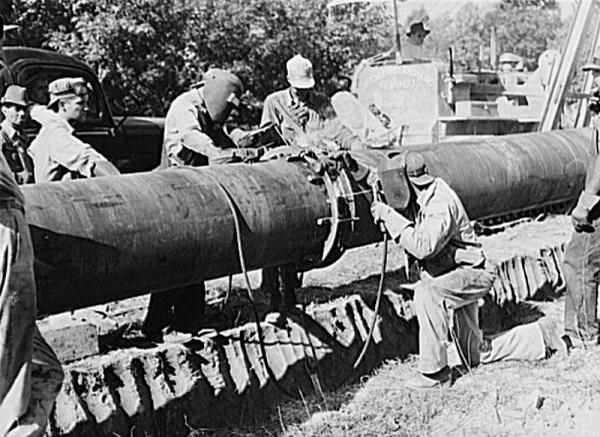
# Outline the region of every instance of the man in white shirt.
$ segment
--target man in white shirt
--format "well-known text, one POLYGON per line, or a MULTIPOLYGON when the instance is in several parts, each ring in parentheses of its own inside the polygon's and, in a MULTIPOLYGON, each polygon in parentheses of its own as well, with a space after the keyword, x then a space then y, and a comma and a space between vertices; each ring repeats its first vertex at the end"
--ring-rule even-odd
POLYGON ((86 143, 77 138, 74 134, 74 124, 85 120, 88 109, 88 91, 85 82, 82 78, 61 78, 49 83, 50 100, 47 107, 50 111, 42 117, 37 117, 33 112, 31 116, 42 124, 42 128, 30 146, 29 153, 33 157, 36 183, 113 175, 121 174, 117 168, 103 156, 86 143))

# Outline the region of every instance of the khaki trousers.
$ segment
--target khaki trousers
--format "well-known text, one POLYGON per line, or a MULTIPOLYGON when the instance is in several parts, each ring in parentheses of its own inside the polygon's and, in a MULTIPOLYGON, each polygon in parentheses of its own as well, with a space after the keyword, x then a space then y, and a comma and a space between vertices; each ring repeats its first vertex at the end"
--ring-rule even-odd
POLYGON ((54 353, 42 337, 35 324, 36 304, 36 289, 33 268, 33 251, 27 223, 21 210, 10 208, 0 208, 0 436, 38 436, 43 435, 52 406, 61 386, 63 375, 62 369, 54 353))

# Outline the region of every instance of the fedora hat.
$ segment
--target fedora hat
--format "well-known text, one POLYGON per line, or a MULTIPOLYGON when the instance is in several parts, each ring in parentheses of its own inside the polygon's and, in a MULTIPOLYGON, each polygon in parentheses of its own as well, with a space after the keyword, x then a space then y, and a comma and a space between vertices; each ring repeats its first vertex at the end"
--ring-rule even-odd
POLYGON ((6 89, 5 93, 0 100, 0 105, 6 105, 10 104, 19 106, 24 107, 28 107, 30 104, 26 88, 16 85, 11 85, 6 89))
POLYGON ((415 22, 411 24, 409 30, 405 35, 409 36, 414 33, 424 32, 426 36, 427 35, 431 32, 429 29, 425 29, 424 25, 422 21, 418 21, 420 22, 415 22))

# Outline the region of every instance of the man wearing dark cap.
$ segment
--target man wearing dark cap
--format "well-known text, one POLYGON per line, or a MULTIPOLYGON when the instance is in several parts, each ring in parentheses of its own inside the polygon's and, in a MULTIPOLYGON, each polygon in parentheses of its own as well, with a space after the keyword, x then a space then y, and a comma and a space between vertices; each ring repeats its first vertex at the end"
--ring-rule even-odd
MULTIPOLYGON (((63 372, 57 357, 41 335, 36 325, 36 288, 33 269, 34 254, 28 225, 24 215, 24 197, 15 180, 14 169, 10 168, 4 154, 0 154, 0 273, 0 436, 40 436, 44 434, 48 418, 62 383, 63 372)), ((9 87, 1 100, 3 113, 12 121, 2 124, 3 131, 11 123, 16 123, 18 127, 25 117, 27 100, 22 87, 9 87)), ((11 142, 13 137, 9 131, 8 135, 11 142)))
MULTIPOLYGON (((232 157, 226 150, 236 148, 235 143, 224 130, 224 125, 232 110, 239 107, 243 86, 239 78, 229 71, 213 68, 204 73, 202 81, 180 95, 172 102, 166 115, 161 168, 173 167, 186 165, 193 166, 203 166, 227 162, 232 157)), ((150 298, 150 302, 142 330, 145 337, 154 341, 161 341, 166 330, 188 333, 196 333, 200 328, 205 305, 205 289, 204 282, 174 290, 153 294, 150 298)))
POLYGON ((4 119, 0 124, 0 142, 4 157, 9 165, 18 184, 32 183, 34 181, 33 164, 31 158, 27 153, 29 142, 23 130, 29 115, 29 109, 30 103, 28 98, 26 89, 16 85, 12 85, 7 88, 4 96, 0 100, 0 106, 4 119))
POLYGON ((33 159, 36 183, 114 175, 118 175, 119 171, 112 163, 86 143, 77 138, 74 134, 77 124, 86 120, 89 96, 86 82, 81 78, 61 78, 49 83, 50 100, 47 107, 54 114, 46 114, 42 111, 43 117, 33 117, 43 125, 40 131, 29 148, 29 152, 33 159))
POLYGON ((408 32, 406 33, 407 39, 401 48, 402 48, 402 55, 403 59, 410 59, 417 60, 426 59, 423 44, 427 35, 432 31, 426 29, 423 22, 419 21, 411 24, 408 32))
POLYGON ((444 180, 430 176, 423 156, 415 152, 409 152, 406 156, 406 174, 411 191, 411 199, 405 216, 384 203, 376 202, 372 205, 372 213, 375 221, 383 223, 388 233, 404 249, 409 260, 415 261, 419 275, 418 282, 410 286, 414 291, 414 305, 419 324, 419 374, 404 384, 410 389, 428 389, 450 382, 448 338, 452 339, 456 358, 453 362, 469 367, 501 360, 537 360, 546 358, 553 348, 564 350, 559 343, 558 332, 551 320, 543 320, 520 326, 484 339, 479 328, 478 301, 490 291, 495 277, 495 266, 487 262, 470 220, 459 197, 444 180))

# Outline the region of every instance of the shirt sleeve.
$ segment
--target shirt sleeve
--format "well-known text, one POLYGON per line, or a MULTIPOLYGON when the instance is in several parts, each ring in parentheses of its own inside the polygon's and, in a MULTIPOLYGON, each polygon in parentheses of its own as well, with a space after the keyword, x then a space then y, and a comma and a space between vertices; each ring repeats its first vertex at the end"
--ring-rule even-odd
POLYGON ((210 159, 215 157, 220 153, 220 149, 216 147, 213 141, 207 134, 203 132, 202 128, 198 120, 197 108, 191 104, 187 104, 173 108, 175 112, 173 115, 177 121, 179 136, 179 142, 182 146, 202 155, 206 156, 210 159))
POLYGON ((260 124, 260 127, 264 127, 270 123, 272 123, 278 126, 281 126, 282 121, 278 113, 275 108, 274 100, 272 96, 267 96, 264 103, 260 124))
POLYGON ((417 223, 407 227, 401 234, 399 240, 399 244, 409 253, 418 259, 425 259, 435 255, 447 244, 451 237, 453 221, 450 205, 444 202, 435 202, 426 206, 422 214, 424 214, 417 223))
POLYGON ((93 177, 93 170, 96 162, 102 162, 108 160, 95 150, 88 144, 75 137, 66 129, 60 127, 53 130, 53 138, 51 144, 50 157, 71 171, 80 173, 86 177, 93 177))

